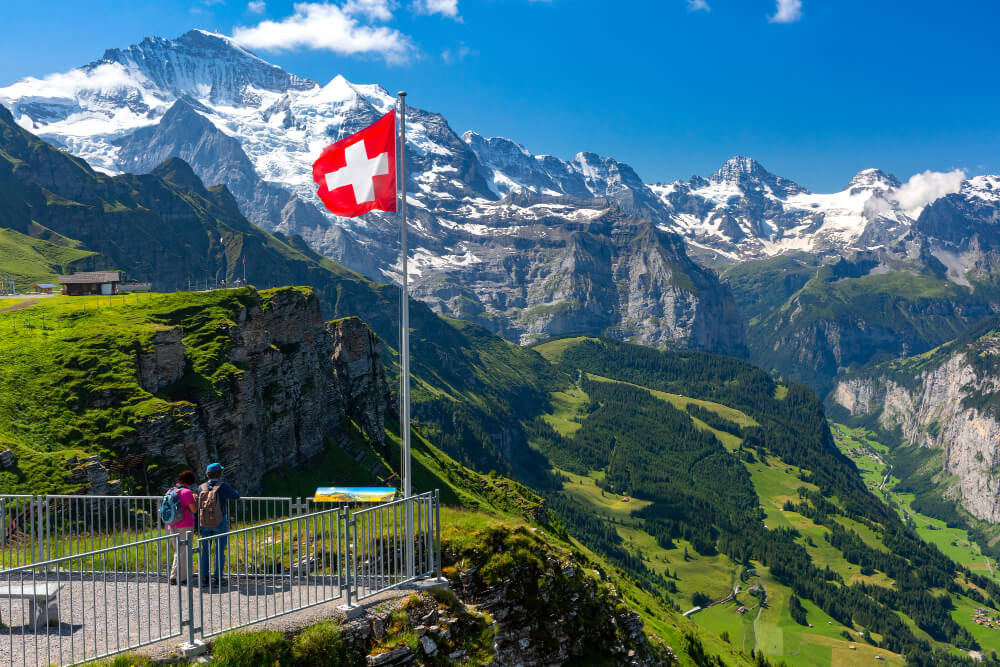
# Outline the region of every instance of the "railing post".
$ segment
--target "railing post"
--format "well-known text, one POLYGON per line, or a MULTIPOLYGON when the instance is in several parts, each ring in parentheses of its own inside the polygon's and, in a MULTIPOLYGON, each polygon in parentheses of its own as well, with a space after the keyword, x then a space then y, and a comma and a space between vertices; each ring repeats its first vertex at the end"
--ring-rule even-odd
POLYGON ((178 648, 184 657, 192 657, 205 652, 206 646, 203 641, 195 639, 195 633, 204 631, 202 627, 196 628, 194 624, 194 583, 197 577, 194 571, 193 546, 193 534, 192 530, 186 530, 182 541, 178 536, 175 540, 175 549, 183 549, 183 551, 175 551, 179 563, 181 558, 185 559, 187 580, 184 586, 186 594, 182 603, 181 598, 182 593, 180 584, 178 582, 178 605, 181 629, 187 625, 187 641, 178 648))
POLYGON ((291 498, 291 516, 300 516, 308 513, 308 499, 304 499, 301 497, 291 498))
POLYGON ((46 560, 45 556, 46 542, 46 523, 45 519, 47 500, 46 496, 37 497, 34 503, 35 509, 35 516, 34 537, 32 541, 35 548, 32 557, 34 562, 40 562, 46 560))
POLYGON ((440 494, 439 489, 435 489, 433 503, 433 518, 435 526, 435 565, 436 579, 442 580, 442 554, 441 543, 440 520, 440 494))
POLYGON ((352 579, 352 572, 355 567, 355 550, 350 542, 355 523, 354 517, 349 514, 348 509, 345 505, 342 511, 342 522, 344 538, 344 558, 342 567, 344 583, 345 603, 337 608, 344 612, 347 620, 355 618, 361 614, 361 609, 355 604, 357 601, 356 580, 352 579))
POLYGON ((413 497, 410 496, 404 499, 405 505, 406 526, 405 555, 406 579, 412 580, 415 576, 415 560, 416 538, 414 527, 414 516, 413 497))

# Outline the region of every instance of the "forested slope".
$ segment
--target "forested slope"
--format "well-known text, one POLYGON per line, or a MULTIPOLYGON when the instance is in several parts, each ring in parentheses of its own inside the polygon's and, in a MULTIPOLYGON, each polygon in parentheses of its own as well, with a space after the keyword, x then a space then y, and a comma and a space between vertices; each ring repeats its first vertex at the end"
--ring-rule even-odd
MULTIPOLYGON (((771 591, 787 610, 773 619, 775 626, 792 625, 792 609, 808 600, 821 629, 800 631, 801 641, 816 648, 818 659, 837 661, 826 654, 824 631, 842 627, 848 640, 860 638, 919 664, 941 664, 960 659, 952 647, 970 650, 983 648, 966 627, 971 620, 953 612, 978 603, 996 607, 1000 588, 991 580, 960 567, 925 542, 865 487, 852 462, 835 448, 820 401, 810 389, 799 385, 778 386, 766 373, 746 362, 702 353, 667 353, 609 341, 580 338, 543 343, 535 348, 573 380, 553 396, 557 410, 532 422, 534 445, 565 474, 562 492, 549 494, 554 508, 583 540, 600 549, 684 608, 725 597, 735 584, 771 591)), ((704 615, 706 626, 719 630, 731 622, 716 606, 704 615)), ((767 634, 755 625, 756 635, 767 634)))

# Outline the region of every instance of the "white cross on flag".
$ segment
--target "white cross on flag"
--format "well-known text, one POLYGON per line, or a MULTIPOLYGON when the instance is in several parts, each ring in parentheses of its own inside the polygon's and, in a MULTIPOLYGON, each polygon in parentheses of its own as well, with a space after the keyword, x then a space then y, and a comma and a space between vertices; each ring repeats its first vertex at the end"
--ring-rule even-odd
POLYGON ((392 212, 396 211, 396 188, 395 109, 368 127, 327 147, 313 165, 313 177, 318 186, 318 194, 328 210, 339 216, 354 217, 375 209, 392 212))

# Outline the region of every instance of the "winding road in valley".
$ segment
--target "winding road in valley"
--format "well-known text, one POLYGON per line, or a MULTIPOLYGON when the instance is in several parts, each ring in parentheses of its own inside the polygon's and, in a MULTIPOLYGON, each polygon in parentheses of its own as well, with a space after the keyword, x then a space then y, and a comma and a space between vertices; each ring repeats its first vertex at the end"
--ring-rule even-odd
POLYGON ((758 638, 758 631, 757 624, 767 599, 767 592, 766 585, 762 577, 759 582, 764 594, 759 605, 757 615, 755 618, 753 626, 754 632, 754 654, 757 655, 759 641, 758 638))

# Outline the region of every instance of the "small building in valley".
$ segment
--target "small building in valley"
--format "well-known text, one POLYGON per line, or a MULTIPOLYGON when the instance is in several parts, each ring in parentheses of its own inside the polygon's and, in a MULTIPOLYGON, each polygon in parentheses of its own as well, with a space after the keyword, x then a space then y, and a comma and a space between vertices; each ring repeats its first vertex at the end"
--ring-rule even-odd
POLYGON ((119 284, 121 280, 121 273, 117 271, 95 271, 93 272, 78 272, 68 275, 60 275, 58 281, 62 289, 63 294, 71 296, 94 295, 109 295, 117 293, 119 284))
POLYGON ((58 289, 59 289, 58 285, 47 283, 36 283, 31 286, 31 290, 35 293, 40 294, 51 294, 58 289))

